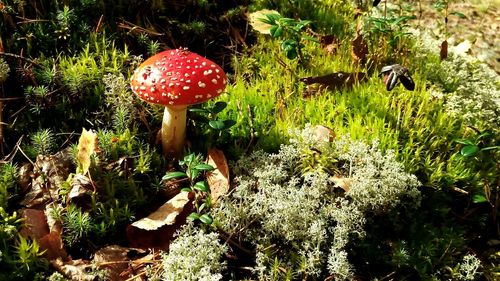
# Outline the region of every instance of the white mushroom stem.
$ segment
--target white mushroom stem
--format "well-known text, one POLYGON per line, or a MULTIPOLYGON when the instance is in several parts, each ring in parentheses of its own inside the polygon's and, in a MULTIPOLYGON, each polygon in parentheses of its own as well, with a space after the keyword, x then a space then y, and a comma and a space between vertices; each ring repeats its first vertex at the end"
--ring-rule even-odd
POLYGON ((162 143, 163 155, 168 159, 179 159, 182 155, 183 150, 185 141, 186 129, 186 122, 187 106, 166 106, 163 117, 161 132, 161 139, 162 143))

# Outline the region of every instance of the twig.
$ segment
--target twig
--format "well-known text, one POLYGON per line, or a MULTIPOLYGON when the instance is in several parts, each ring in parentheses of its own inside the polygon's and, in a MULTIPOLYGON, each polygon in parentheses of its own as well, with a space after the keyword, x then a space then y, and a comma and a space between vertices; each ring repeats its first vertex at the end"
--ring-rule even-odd
POLYGON ((21 143, 24 136, 21 136, 17 142, 14 148, 4 159, 5 160, 0 161, 0 163, 6 163, 11 162, 17 152, 17 151, 19 148, 21 143))
POLYGON ((0 55, 7 56, 23 60, 37 66, 41 68, 43 68, 45 67, 32 60, 28 58, 24 57, 20 55, 9 53, 4 52, 0 52, 0 55))

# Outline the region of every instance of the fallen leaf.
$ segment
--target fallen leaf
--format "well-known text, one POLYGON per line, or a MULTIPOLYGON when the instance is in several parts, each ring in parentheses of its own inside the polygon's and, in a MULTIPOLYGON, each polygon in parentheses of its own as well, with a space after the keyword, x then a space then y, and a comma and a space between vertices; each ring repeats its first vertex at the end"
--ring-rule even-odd
POLYGON ((59 258, 63 260, 68 260, 68 256, 66 251, 61 237, 61 232, 53 231, 38 240, 37 241, 39 245, 41 250, 44 251, 43 257, 49 260, 54 260, 59 258))
POLYGON ((193 208, 193 204, 186 204, 186 205, 180 214, 177 215, 176 219, 174 224, 170 225, 165 225, 155 230, 146 230, 130 225, 127 227, 126 232, 127 238, 129 242, 130 247, 147 249, 152 248, 158 249, 166 251, 169 249, 170 243, 173 240, 175 232, 179 229, 186 223, 186 219, 188 215, 192 212, 193 208))
POLYGON ((19 170, 18 175, 18 183, 20 187, 22 193, 24 193, 28 191, 32 182, 33 169, 33 165, 30 163, 24 163, 19 170))
POLYGON ((33 177, 30 189, 21 202, 22 205, 28 208, 32 208, 35 206, 41 205, 50 200, 57 197, 59 189, 65 186, 67 178, 73 165, 72 155, 70 149, 68 148, 49 156, 38 155, 34 167, 32 175, 33 177))
POLYGON ((20 232, 24 237, 29 237, 29 238, 37 240, 48 234, 50 230, 47 222, 45 214, 42 210, 30 209, 23 209, 20 211, 20 215, 23 220, 23 226, 20 232))
POLYGON ((270 30, 272 26, 272 25, 262 22, 261 18, 262 19, 267 19, 266 15, 271 14, 275 14, 280 15, 278 11, 272 10, 264 9, 249 14, 249 22, 253 29, 263 34, 270 34, 270 30))
POLYGON ((326 36, 321 36, 320 41, 321 46, 327 53, 331 55, 335 55, 337 52, 339 46, 339 42, 338 38, 334 35, 324 35, 326 36))
POLYGON ((357 83, 363 82, 367 80, 367 75, 363 72, 350 73, 342 72, 336 72, 338 73, 333 73, 322 76, 318 76, 301 78, 300 81, 304 82, 305 84, 309 85, 317 83, 322 85, 324 87, 329 90, 335 90, 345 88, 349 89, 353 87, 357 83))
POLYGON ((107 271, 107 280, 112 281, 117 281, 124 280, 128 278, 131 272, 125 272, 133 261, 138 259, 146 255, 147 251, 139 249, 124 247, 117 245, 111 245, 100 249, 94 255, 94 262, 99 268, 107 271))
POLYGON ((330 179, 335 183, 336 187, 340 187, 341 188, 346 192, 350 191, 349 190, 349 188, 352 182, 352 179, 343 177, 342 177, 335 176, 330 179))
POLYGON ((71 189, 68 195, 68 200, 77 203, 80 205, 84 204, 91 199, 90 197, 92 193, 93 189, 93 185, 90 179, 84 175, 80 174, 76 174, 73 178, 71 182, 71 189))
POLYGON ((212 203, 216 204, 220 197, 228 193, 230 187, 229 168, 223 151, 214 148, 208 149, 208 156, 207 163, 215 168, 214 170, 207 174, 207 181, 209 185, 211 195, 212 203))
POLYGON ((97 134, 91 130, 88 131, 84 128, 83 129, 79 141, 77 148, 78 148, 77 158, 79 165, 80 172, 85 175, 88 171, 90 167, 91 163, 91 157, 94 153, 98 152, 98 147, 97 145, 98 141, 97 134))
POLYGON ((189 192, 181 192, 168 201, 158 209, 152 213, 148 216, 137 221, 131 224, 135 227, 144 230, 155 230, 165 225, 173 225, 176 221, 176 217, 183 211, 185 207, 190 201, 189 192))
POLYGON ((366 58, 368 54, 368 47, 366 42, 361 34, 357 34, 356 38, 352 41, 351 55, 355 61, 360 62, 362 63, 366 61, 366 58))
POLYGON ((312 128, 312 129, 314 136, 318 141, 329 142, 333 141, 333 140, 336 136, 335 132, 332 129, 322 125, 317 125, 312 128))
POLYGON ((443 60, 447 59, 448 55, 448 44, 447 40, 444 40, 441 45, 440 50, 440 56, 441 60, 443 60))
POLYGON ((41 251, 43 251, 43 256, 49 260, 52 260, 58 258, 67 259, 67 255, 62 242, 60 231, 51 231, 44 211, 33 209, 23 209, 20 213, 24 223, 20 233, 23 237, 28 237, 37 241, 41 251))
POLYGON ((72 260, 64 262, 62 259, 51 260, 51 265, 59 272, 67 278, 74 281, 95 281, 97 278, 93 275, 88 273, 89 269, 92 267, 88 261, 79 259, 77 260, 72 260))

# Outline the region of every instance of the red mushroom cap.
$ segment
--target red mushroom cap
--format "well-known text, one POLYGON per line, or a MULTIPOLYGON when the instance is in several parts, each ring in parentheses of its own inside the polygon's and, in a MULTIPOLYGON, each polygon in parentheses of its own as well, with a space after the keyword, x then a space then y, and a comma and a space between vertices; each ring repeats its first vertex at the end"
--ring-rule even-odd
POLYGON ((164 51, 149 58, 140 65, 135 71, 131 78, 131 84, 132 90, 144 100, 151 103, 161 104, 165 106, 186 105, 201 103, 216 97, 221 94, 227 83, 227 78, 222 68, 215 63, 199 55, 186 50, 182 48, 178 49, 164 51))

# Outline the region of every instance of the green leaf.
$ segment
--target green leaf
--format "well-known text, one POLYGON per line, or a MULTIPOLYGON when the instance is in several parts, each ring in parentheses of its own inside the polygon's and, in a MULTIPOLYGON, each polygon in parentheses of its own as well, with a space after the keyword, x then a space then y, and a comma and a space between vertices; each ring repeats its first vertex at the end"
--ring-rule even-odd
POLYGON ((468 146, 464 146, 461 150, 461 154, 466 157, 470 157, 476 155, 479 151, 479 147, 475 145, 466 145, 468 146))
POLYGON ((271 27, 270 34, 273 36, 271 37, 277 38, 281 36, 282 36, 283 32, 283 28, 280 26, 276 26, 276 28, 274 28, 274 25, 272 29, 271 27))
POLYGON ((190 221, 194 221, 198 219, 200 219, 200 215, 198 213, 194 212, 193 212, 186 218, 190 221))
POLYGON ((200 181, 196 183, 193 187, 195 189, 203 192, 207 192, 209 191, 209 187, 207 183, 204 181, 200 181))
POLYGON ((189 108, 188 110, 189 112, 200 113, 208 114, 209 112, 208 110, 201 108, 189 108))
POLYGON ((189 169, 188 171, 188 175, 191 180, 193 180, 197 178, 200 174, 201 172, 199 170, 195 169, 189 169))
POLYGON ((177 171, 175 172, 170 172, 163 176, 162 179, 163 180, 169 180, 177 178, 187 177, 187 174, 183 172, 177 171))
POLYGON ((294 49, 289 49, 291 50, 286 50, 285 53, 287 58, 292 60, 296 58, 298 55, 296 50, 294 49))
POLYGON ((227 106, 227 103, 222 101, 219 101, 214 104, 210 111, 213 114, 217 114, 224 110, 227 106))
POLYGON ((214 129, 217 130, 223 130, 225 127, 225 125, 223 121, 219 120, 211 120, 213 121, 209 121, 209 126, 214 129))
POLYGON ((317 43, 321 42, 317 39, 317 38, 309 36, 302 36, 302 39, 310 41, 317 43))
POLYGON ((452 11, 454 12, 449 13, 456 16, 462 19, 467 19, 467 18, 463 13, 456 11, 452 11))
POLYGON ((486 147, 481 149, 481 151, 486 151, 498 149, 500 148, 500 146, 493 146, 489 147, 486 147))
POLYGON ((198 210, 199 212, 203 211, 204 208, 205 210, 206 205, 207 204, 203 203, 199 206, 198 210))
POLYGON ((213 218, 208 214, 204 214, 199 217, 199 220, 205 224, 209 225, 213 223, 213 218))
POLYGON ((195 166, 194 169, 196 169, 200 171, 210 171, 214 170, 214 167, 210 165, 206 164, 199 164, 195 166))
POLYGON ((473 196, 472 201, 475 203, 480 203, 487 202, 487 198, 483 195, 477 194, 473 196))
POLYGON ((471 140, 467 139, 454 139, 453 142, 454 142, 465 145, 475 145, 471 140))

